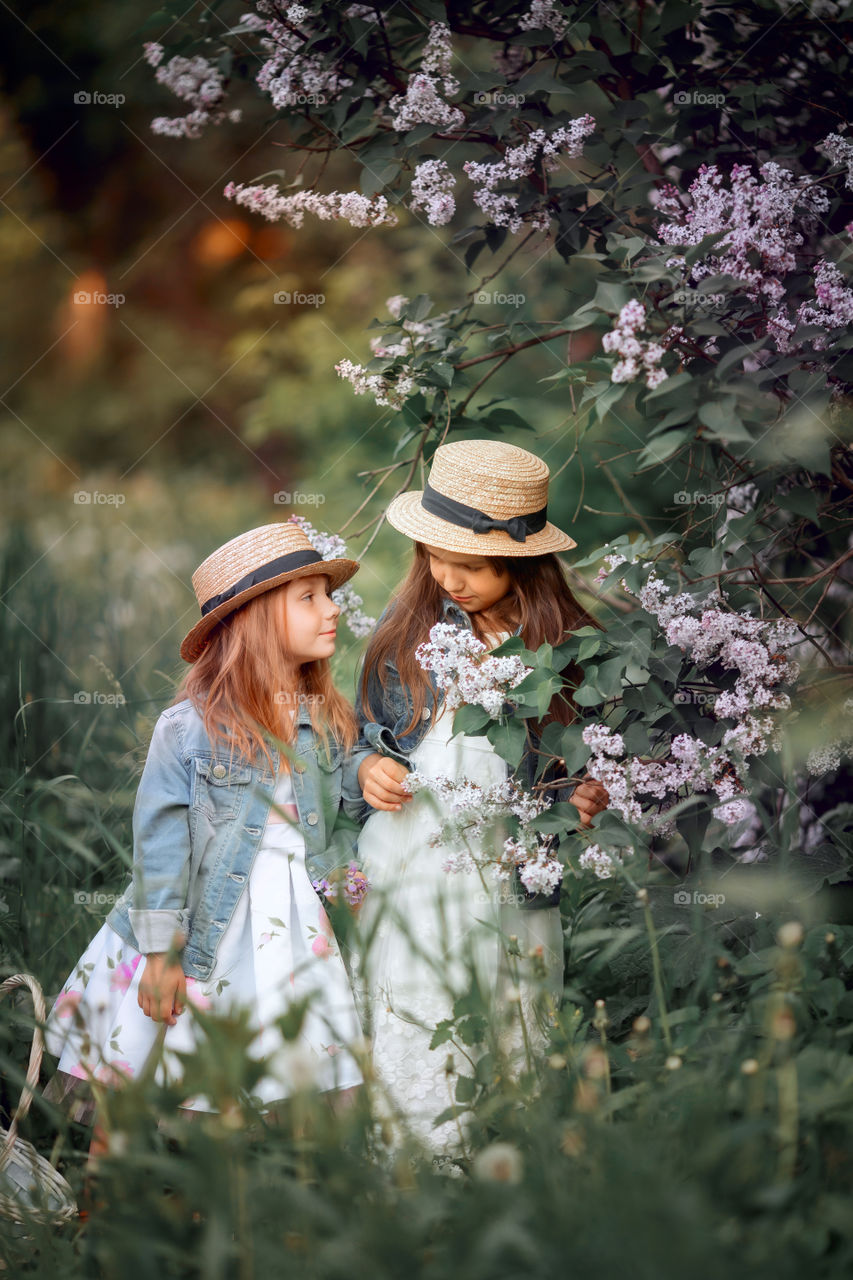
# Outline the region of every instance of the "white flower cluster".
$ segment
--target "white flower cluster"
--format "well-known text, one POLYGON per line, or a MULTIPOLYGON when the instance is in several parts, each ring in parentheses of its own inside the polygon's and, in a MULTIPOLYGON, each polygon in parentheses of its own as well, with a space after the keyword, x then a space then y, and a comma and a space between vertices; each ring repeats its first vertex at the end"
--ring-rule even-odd
POLYGON ((465 121, 464 112, 446 102, 445 98, 458 91, 458 81, 450 72, 452 53, 450 28, 445 23, 432 22, 424 49, 419 72, 411 76, 404 95, 395 95, 387 105, 393 113, 392 126, 397 132, 406 132, 419 124, 426 123, 450 130, 463 127, 465 121))
POLYGON ((526 223, 537 229, 547 229, 550 222, 548 210, 541 208, 519 212, 518 196, 495 190, 501 183, 517 183, 532 175, 540 162, 545 173, 558 169, 560 155, 575 159, 583 153, 583 141, 595 128, 595 118, 587 114, 572 121, 549 135, 542 129, 534 129, 519 146, 507 149, 501 161, 482 163, 466 161, 462 168, 474 184, 480 184, 473 197, 476 204, 495 225, 508 227, 510 231, 517 232, 526 223))
POLYGON ((158 117, 151 121, 152 131, 165 136, 197 138, 208 124, 219 124, 227 119, 235 123, 241 118, 239 108, 226 112, 222 106, 225 96, 225 80, 219 69, 205 58, 199 55, 189 58, 173 56, 163 65, 164 47, 156 42, 146 42, 143 47, 145 59, 155 70, 155 79, 175 93, 177 97, 191 105, 193 110, 185 116, 176 118, 158 117))
POLYGON ((456 181, 445 160, 426 160, 417 165, 412 181, 409 208, 413 211, 424 209, 428 223, 435 226, 445 225, 452 220, 456 207, 453 193, 456 181))
MULTIPOLYGON (((371 633, 376 624, 376 619, 365 614, 362 609, 363 599, 347 583, 331 592, 333 601, 340 606, 344 620, 354 636, 361 638, 371 633)), ((340 536, 317 530, 306 518, 292 514, 289 519, 303 530, 314 548, 326 560, 341 558, 349 558, 346 545, 340 536)))
POLYGON ((533 0, 529 10, 519 20, 519 26, 521 30, 541 30, 550 29, 558 39, 562 38, 569 26, 569 22, 566 16, 558 10, 552 0, 533 0))
POLYGON ((552 856, 549 840, 543 841, 533 828, 536 818, 550 806, 549 802, 523 790, 510 778, 485 788, 466 779, 454 780, 443 775, 429 776, 415 771, 409 774, 402 784, 411 794, 426 790, 435 795, 441 805, 443 816, 440 827, 428 839, 433 847, 445 846, 449 849, 442 869, 448 872, 469 872, 479 868, 490 868, 499 881, 508 881, 516 867, 522 884, 530 893, 551 893, 562 877, 561 863, 552 856), (493 835, 496 824, 511 817, 517 817, 519 824, 518 836, 505 838, 501 843, 485 838, 493 835))
POLYGON ((416 382, 412 372, 406 368, 394 374, 370 373, 361 365, 346 359, 335 364, 335 369, 339 376, 350 382, 356 395, 360 395, 369 392, 373 395, 377 405, 398 409, 412 396, 422 389, 416 382))
POLYGON ((595 876, 600 879, 607 879, 612 877, 616 869, 623 865, 624 858, 633 854, 633 849, 623 849, 620 853, 613 849, 607 850, 596 844, 590 844, 579 856, 579 865, 584 869, 594 872, 595 876))
MULTIPOLYGON (((623 737, 602 723, 587 726, 581 736, 593 752, 588 768, 609 792, 611 806, 619 810, 625 820, 659 833, 671 833, 675 826, 664 814, 679 798, 714 790, 719 801, 713 815, 730 825, 750 815, 744 794, 748 777, 747 757, 761 755, 780 745, 780 725, 768 712, 788 710, 791 698, 777 686, 796 680, 800 667, 783 652, 802 639, 799 628, 789 619, 766 621, 715 607, 723 601, 716 591, 703 602, 686 593, 674 595, 650 565, 649 574, 638 594, 642 607, 657 618, 669 644, 679 646, 700 671, 715 665, 738 673, 733 688, 718 691, 712 707, 717 718, 735 720, 717 746, 685 733, 672 736, 665 759, 649 761, 626 755, 623 737), (649 800, 659 803, 645 810, 649 800)), ((607 557, 612 571, 626 560, 619 554, 607 557)))
POLYGON ((283 219, 291 226, 297 228, 302 226, 306 212, 314 213, 322 220, 342 219, 357 227, 396 225, 398 220, 384 196, 368 197, 356 192, 334 192, 323 194, 309 190, 298 191, 291 195, 282 195, 277 185, 248 185, 229 182, 223 190, 224 196, 272 221, 283 219))
POLYGON ((665 351, 664 347, 654 341, 638 337, 638 332, 646 326, 645 306, 635 299, 625 304, 620 311, 616 327, 604 335, 602 342, 603 349, 609 353, 616 352, 621 358, 612 370, 611 381, 615 383, 630 382, 644 375, 647 388, 654 388, 667 379, 668 375, 659 365, 665 351))
POLYGON ((327 64, 321 54, 301 52, 311 36, 317 32, 311 21, 311 11, 301 5, 292 5, 287 11, 288 25, 279 19, 273 0, 258 0, 257 9, 266 17, 262 24, 266 34, 260 42, 268 57, 255 77, 259 88, 269 96, 274 106, 280 110, 297 107, 307 98, 309 102, 325 104, 334 101, 353 83, 352 79, 342 74, 336 64, 327 64))
MULTIPOLYGON (((853 760, 853 722, 846 732, 834 736, 826 743, 810 751, 807 759, 806 766, 809 773, 818 774, 833 772, 840 767, 845 759, 853 760)), ((853 717, 853 697, 848 697, 843 704, 843 711, 848 717, 853 717)))
POLYGON ((446 707, 452 710, 464 704, 481 706, 493 718, 499 718, 506 702, 512 703, 511 690, 532 671, 518 656, 500 657, 488 656, 488 648, 468 629, 445 623, 437 623, 430 629, 430 640, 418 646, 414 655, 421 666, 434 674, 438 687, 444 691, 446 707))
POLYGON ((847 169, 845 184, 848 189, 853 189, 853 140, 836 133, 829 135, 816 145, 815 150, 829 158, 834 163, 847 169))
MULTIPOLYGON (((853 321, 853 291, 848 286, 838 267, 833 263, 822 260, 814 266, 814 283, 817 305, 807 302, 802 303, 797 311, 797 323, 818 326, 829 332, 815 336, 812 341, 816 350, 825 350, 831 343, 831 331, 850 326, 853 321)), ((776 340, 781 349, 789 349, 787 339, 796 327, 788 321, 776 340)), ((777 327, 783 323, 777 316, 777 327)))

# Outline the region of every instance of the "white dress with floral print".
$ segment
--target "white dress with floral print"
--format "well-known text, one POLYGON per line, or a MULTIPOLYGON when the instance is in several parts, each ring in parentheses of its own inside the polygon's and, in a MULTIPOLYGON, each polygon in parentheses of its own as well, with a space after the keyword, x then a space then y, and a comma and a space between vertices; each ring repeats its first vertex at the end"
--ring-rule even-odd
MULTIPOLYGON (((347 1047, 362 1036, 347 972, 325 912, 306 870, 304 840, 298 824, 283 820, 272 806, 246 886, 219 944, 214 969, 205 981, 187 977, 187 1001, 206 1011, 225 1013, 247 1005, 257 1034, 249 1050, 253 1057, 266 1059, 268 1070, 252 1091, 265 1104, 281 1099, 309 1082, 322 1091, 362 1083, 361 1071, 347 1047), (320 993, 310 1004, 298 1042, 286 1042, 275 1022, 292 1003, 312 991, 320 993)), ((59 1058, 57 1074, 112 1084, 139 1074, 162 1026, 148 1018, 138 1006, 137 995, 145 958, 105 923, 87 948, 64 985, 47 1019, 46 1049, 59 1058)), ((192 1016, 186 1009, 165 1032, 164 1053, 156 1078, 162 1081, 182 1078, 178 1052, 190 1052, 196 1044, 192 1016)), ((273 802, 295 820, 296 812, 289 772, 279 774, 273 802)), ((181 1105, 196 1110, 214 1110, 208 1099, 200 1095, 185 1099, 181 1105)))

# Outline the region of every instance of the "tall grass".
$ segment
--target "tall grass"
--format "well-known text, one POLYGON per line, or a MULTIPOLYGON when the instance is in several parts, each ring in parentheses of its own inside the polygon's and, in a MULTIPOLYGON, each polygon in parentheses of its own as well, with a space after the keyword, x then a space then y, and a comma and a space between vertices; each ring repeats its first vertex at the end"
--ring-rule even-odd
MULTIPOLYGON (((246 1280, 282 1274, 313 1280, 590 1276, 841 1277, 853 1265, 853 927, 829 921, 825 899, 796 897, 772 867, 742 887, 729 876, 724 906, 676 905, 666 871, 634 871, 635 882, 568 879, 563 902, 567 994, 532 1070, 505 1071, 491 1041, 491 1012, 473 977, 458 997, 450 1035, 477 1058, 476 1068, 448 1080, 466 1124, 466 1149, 454 1177, 436 1170, 414 1140, 388 1148, 380 1121, 384 1092, 363 1055, 366 1085, 352 1107, 337 1114, 308 1084, 271 1119, 251 1099, 255 1076, 245 1020, 199 1018, 200 1048, 185 1064, 185 1086, 163 1087, 149 1076, 103 1098, 112 1146, 100 1166, 88 1215, 63 1228, 0 1223, 0 1257, 9 1275, 246 1280), (178 1105, 190 1086, 220 1100, 221 1113, 189 1121, 178 1105)), ((112 641, 92 647, 93 620, 103 619, 106 578, 69 583, 17 535, 3 559, 0 646, 3 741, 0 776, 2 970, 33 972, 51 996, 99 926, 106 908, 74 901, 75 892, 119 892, 130 860, 130 815, 147 727, 169 696, 171 639, 133 667, 131 638, 118 617, 112 641), (74 702, 77 691, 120 692, 125 703, 74 702)), ((24 1131, 82 1195, 88 1133, 37 1097, 24 1131)), ((0 1058, 5 1113, 17 1102, 32 1028, 24 1001, 0 1004, 0 1058)), ((291 1037, 299 1029, 296 1015, 281 1024, 291 1037)))

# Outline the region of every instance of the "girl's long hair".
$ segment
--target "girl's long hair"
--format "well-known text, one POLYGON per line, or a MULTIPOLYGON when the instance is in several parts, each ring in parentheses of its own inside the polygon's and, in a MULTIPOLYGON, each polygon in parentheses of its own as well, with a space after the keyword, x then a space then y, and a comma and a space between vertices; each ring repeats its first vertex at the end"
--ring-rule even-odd
MULTIPOLYGON (((368 673, 373 669, 384 691, 387 681, 386 660, 390 659, 397 668, 401 683, 412 699, 412 718, 401 734, 409 734, 421 720, 430 686, 428 677, 415 658, 415 648, 428 639, 431 626, 442 619, 442 606, 445 595, 430 573, 429 556, 423 544, 416 542, 411 570, 393 596, 386 615, 373 634, 366 651, 362 675, 361 694, 365 710, 374 718, 381 715, 381 707, 368 704, 368 673)), ((508 594, 490 612, 511 631, 521 624, 521 637, 526 647, 532 650, 547 642, 555 646, 563 642, 567 633, 587 625, 604 630, 600 622, 585 611, 569 587, 561 562, 554 553, 530 557, 484 557, 498 574, 505 569, 512 579, 508 594)), ((567 689, 553 698, 549 711, 538 724, 539 730, 550 721, 572 724, 577 712, 567 689)), ((575 688, 582 680, 582 672, 575 662, 564 669, 563 674, 575 688)), ((485 638, 477 615, 471 615, 472 626, 478 638, 485 638)))
POLYGON ((237 753, 252 761, 263 755, 273 769, 273 756, 261 730, 290 745, 296 741, 296 715, 302 702, 307 705, 313 727, 328 753, 330 735, 348 751, 358 736, 353 707, 334 686, 328 660, 322 659, 302 664, 298 670, 298 688, 291 689, 292 665, 284 632, 281 593, 287 583, 258 595, 221 621, 214 629, 201 656, 187 671, 171 705, 189 697, 203 719, 204 728, 213 745, 217 740, 230 744, 232 757, 237 753))

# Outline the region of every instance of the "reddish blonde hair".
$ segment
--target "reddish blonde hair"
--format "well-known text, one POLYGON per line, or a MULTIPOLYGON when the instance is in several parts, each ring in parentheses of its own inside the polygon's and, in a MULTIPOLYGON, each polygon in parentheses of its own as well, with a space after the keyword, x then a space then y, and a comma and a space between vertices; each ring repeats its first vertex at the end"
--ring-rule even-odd
POLYGON ((292 667, 283 620, 282 595, 287 583, 258 595, 218 623, 200 657, 187 671, 171 705, 188 697, 198 710, 211 743, 222 741, 250 761, 263 754, 272 769, 273 757, 262 730, 290 745, 296 741, 296 716, 287 716, 288 709, 298 710, 301 698, 307 702, 312 725, 328 754, 330 736, 349 751, 358 737, 353 707, 334 685, 327 658, 305 663, 298 668, 298 688, 291 689, 292 667))
MULTIPOLYGON (((369 669, 373 668, 384 690, 387 681, 385 662, 390 658, 398 670, 402 685, 410 692, 413 705, 411 722, 401 733, 410 733, 421 720, 429 688, 428 676, 414 657, 416 647, 428 639, 430 627, 442 619, 442 607, 445 594, 430 573, 429 555, 423 543, 415 542, 413 562, 409 574, 394 594, 389 611, 372 636, 365 655, 361 688, 363 704, 369 715, 375 717, 380 709, 369 706, 367 691, 369 669)), ((527 649, 535 650, 546 641, 557 647, 568 633, 587 625, 604 630, 601 624, 578 603, 568 584, 561 562, 554 553, 530 557, 484 557, 498 575, 506 569, 512 579, 508 593, 491 611, 510 631, 521 625, 521 637, 527 649)), ((565 724, 572 723, 577 711, 568 696, 557 694, 539 728, 553 719, 565 724)), ((576 687, 582 680, 582 670, 573 662, 563 673, 576 687)), ((471 615, 472 626, 478 638, 485 638, 477 614, 471 615)))

